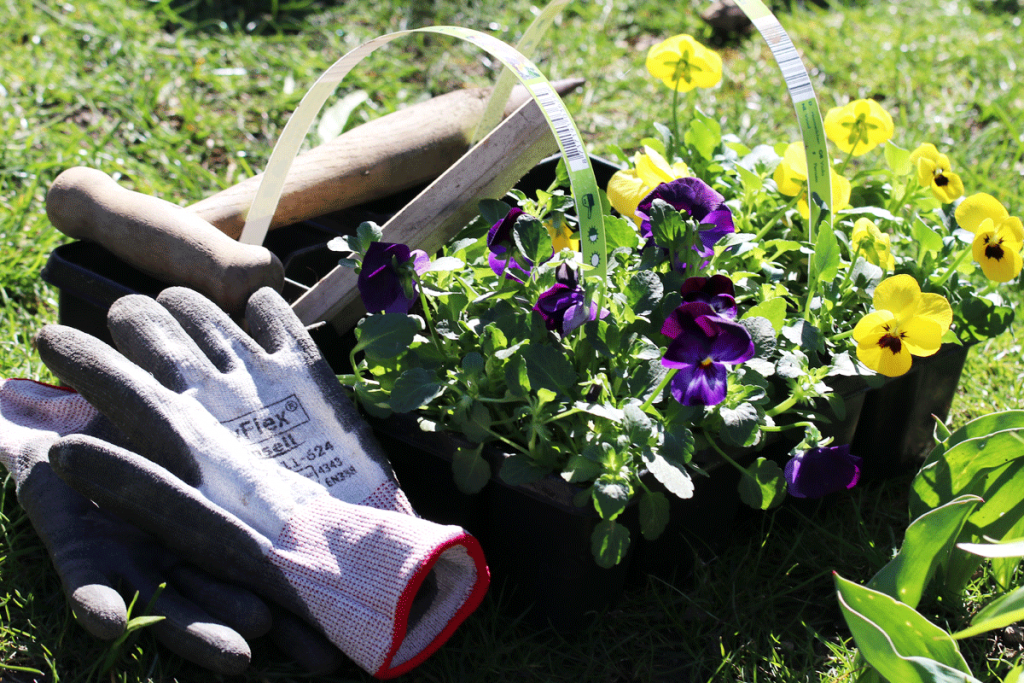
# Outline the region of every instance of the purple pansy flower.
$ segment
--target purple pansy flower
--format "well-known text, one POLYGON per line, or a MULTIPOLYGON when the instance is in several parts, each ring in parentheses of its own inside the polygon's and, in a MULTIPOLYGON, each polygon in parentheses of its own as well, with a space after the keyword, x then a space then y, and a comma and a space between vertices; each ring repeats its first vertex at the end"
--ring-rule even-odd
POLYGON ((724 275, 719 274, 709 278, 703 277, 689 277, 683 284, 680 289, 684 303, 695 302, 701 302, 709 304, 717 315, 734 321, 738 313, 734 296, 734 287, 731 279, 724 275))
POLYGON ((668 385, 673 397, 683 405, 716 405, 725 399, 727 392, 727 365, 741 363, 754 356, 754 344, 748 330, 739 324, 716 315, 712 306, 702 302, 682 303, 665 321, 661 332, 673 338, 661 360, 662 366, 678 369, 668 385))
POLYGON ((368 312, 407 313, 414 305, 418 290, 410 278, 409 267, 417 274, 425 272, 430 262, 429 256, 422 250, 411 251, 405 244, 381 242, 371 242, 363 258, 357 284, 363 302, 368 312))
POLYGON ((795 456, 785 465, 784 472, 788 485, 788 492, 795 497, 815 499, 820 498, 828 494, 851 488, 858 482, 860 475, 861 458, 851 455, 849 444, 840 446, 813 448, 795 456))
POLYGON ((489 263, 493 271, 500 277, 504 274, 506 278, 522 283, 529 275, 533 265, 519 254, 518 261, 513 235, 513 229, 519 217, 526 213, 520 208, 512 207, 503 219, 493 224, 488 233, 487 244, 490 252, 488 258, 489 263), (508 267, 508 272, 506 272, 506 262, 508 267))
POLYGON ((650 239, 653 233, 648 213, 655 199, 660 199, 704 225, 715 226, 700 232, 700 239, 704 250, 697 249, 701 256, 708 257, 713 254, 713 247, 724 235, 735 232, 731 211, 724 205, 725 197, 698 178, 686 177, 659 185, 638 204, 636 215, 641 219, 640 236, 650 239))
MULTIPOLYGON (((556 284, 540 295, 533 309, 543 317, 547 329, 557 332, 564 336, 588 320, 596 320, 598 316, 597 303, 592 301, 587 305, 585 292, 578 280, 578 276, 574 270, 564 264, 556 270, 556 284)), ((608 310, 602 309, 599 317, 603 318, 610 314, 608 310)))

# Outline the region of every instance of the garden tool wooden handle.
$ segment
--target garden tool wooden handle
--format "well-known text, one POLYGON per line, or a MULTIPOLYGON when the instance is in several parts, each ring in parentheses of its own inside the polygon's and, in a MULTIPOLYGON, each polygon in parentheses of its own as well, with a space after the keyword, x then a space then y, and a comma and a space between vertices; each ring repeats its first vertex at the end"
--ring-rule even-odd
POLYGON ((269 286, 281 291, 284 279, 283 266, 278 258, 264 247, 240 244, 194 213, 164 200, 123 188, 102 171, 84 167, 75 167, 62 171, 47 193, 46 206, 48 218, 55 227, 68 236, 96 242, 127 263, 167 284, 188 286, 204 294, 231 314, 242 312, 250 294, 262 286, 269 286))
MULTIPOLYGON (((303 221, 389 195, 432 181, 458 160, 470 147, 473 134, 484 113, 492 88, 476 88, 453 91, 418 103, 358 126, 334 139, 296 157, 289 171, 270 229, 303 221)), ((261 173, 189 206, 190 210, 234 238, 238 238, 262 178, 261 173)), ((510 96, 503 115, 508 116, 530 98, 524 87, 516 86, 510 96)), ((553 88, 562 96, 585 82, 581 77, 552 81, 553 88)))

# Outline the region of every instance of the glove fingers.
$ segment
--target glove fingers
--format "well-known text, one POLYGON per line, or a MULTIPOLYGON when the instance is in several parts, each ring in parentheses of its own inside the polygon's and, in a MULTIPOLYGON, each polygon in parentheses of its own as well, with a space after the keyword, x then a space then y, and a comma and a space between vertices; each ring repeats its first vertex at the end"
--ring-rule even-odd
POLYGON ((263 350, 220 308, 194 290, 182 287, 174 287, 163 290, 156 300, 168 311, 220 372, 227 373, 238 368, 252 358, 263 354, 263 350))
POLYGON ((169 571, 169 577, 177 589, 199 607, 237 632, 246 639, 257 638, 268 633, 273 625, 271 610, 264 601, 253 593, 234 584, 221 581, 200 570, 188 565, 180 565, 169 571))
POLYGON ((300 320, 278 292, 267 286, 252 294, 247 303, 245 315, 251 335, 267 352, 272 354, 284 350, 295 352, 305 357, 311 362, 318 360, 326 365, 319 350, 300 320))
POLYGON ((309 673, 317 675, 326 675, 338 669, 348 658, 323 635, 308 624, 294 615, 282 610, 275 610, 273 627, 271 631, 271 639, 282 652, 293 659, 309 673))
MULTIPOLYGON (((214 672, 229 675, 241 674, 247 667, 251 658, 251 651, 243 636, 235 630, 217 620, 194 603, 182 596, 174 586, 167 584, 160 593, 147 614, 165 617, 149 627, 160 642, 173 652, 186 659, 214 672)), ((137 571, 126 577, 125 599, 131 599, 136 590, 138 594, 133 611, 137 615, 143 614, 156 592, 157 588, 162 581, 155 573, 137 571)))
POLYGON ((214 365, 204 352, 199 348, 166 309, 151 298, 143 295, 129 295, 119 298, 110 308, 107 320, 109 329, 116 346, 124 355, 153 374, 164 386, 178 393, 197 385, 214 371, 214 365))
POLYGON ((47 325, 38 334, 36 342, 40 356, 49 369, 62 381, 73 387, 122 431, 153 460, 190 485, 196 486, 203 480, 199 468, 182 436, 190 432, 190 425, 176 424, 181 421, 169 408, 179 396, 163 386, 151 375, 100 340, 76 329, 60 325, 47 325))
POLYGON ((104 509, 157 538, 161 543, 187 560, 219 577, 240 582, 276 599, 281 599, 283 583, 273 572, 268 572, 265 556, 267 542, 236 517, 209 502, 202 494, 153 462, 126 450, 84 435, 72 435, 56 441, 49 451, 50 462, 55 472, 74 489, 104 509))

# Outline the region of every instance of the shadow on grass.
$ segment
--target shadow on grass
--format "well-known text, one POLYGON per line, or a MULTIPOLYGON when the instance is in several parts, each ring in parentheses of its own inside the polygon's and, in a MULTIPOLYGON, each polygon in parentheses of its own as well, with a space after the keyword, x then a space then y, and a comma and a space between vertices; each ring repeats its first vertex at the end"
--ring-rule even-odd
POLYGON ((324 3, 317 0, 142 0, 145 4, 160 17, 166 31, 176 31, 183 28, 196 32, 241 32, 258 35, 293 33, 308 29, 307 18, 315 12, 324 10, 324 3))

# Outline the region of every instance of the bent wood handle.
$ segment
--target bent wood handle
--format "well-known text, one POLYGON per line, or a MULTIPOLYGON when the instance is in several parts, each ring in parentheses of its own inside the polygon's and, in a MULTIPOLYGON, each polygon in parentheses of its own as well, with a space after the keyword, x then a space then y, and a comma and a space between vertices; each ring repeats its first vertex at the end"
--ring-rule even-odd
MULTIPOLYGON (((496 199, 505 195, 523 175, 543 159, 558 151, 557 143, 545 118, 537 104, 532 100, 524 104, 382 226, 384 240, 435 253, 477 215, 479 200, 486 198, 496 199)), ((352 268, 337 266, 292 304, 295 314, 307 325, 326 319, 341 334, 347 333, 366 312, 357 292, 357 276, 352 268)))
MULTIPOLYGON (((493 87, 458 90, 429 99, 360 125, 334 139, 296 157, 289 171, 270 229, 292 224, 390 195, 434 180, 460 158, 470 147, 475 129, 482 118, 493 87)), ((193 212, 236 239, 240 236, 249 210, 263 176, 259 174, 187 207, 193 212)), ((525 88, 519 86, 512 91, 504 113, 505 118, 530 98, 525 88)), ((553 88, 562 96, 585 82, 581 77, 552 81, 553 88)))
POLYGON ((283 267, 278 257, 262 246, 240 244, 194 213, 161 199, 123 188, 101 170, 75 166, 62 172, 49 189, 46 199, 47 216, 54 226, 68 236, 96 242, 137 269, 167 284, 188 286, 203 293, 229 313, 236 314, 242 311, 249 296, 260 287, 269 286, 281 291, 284 280, 283 267))

